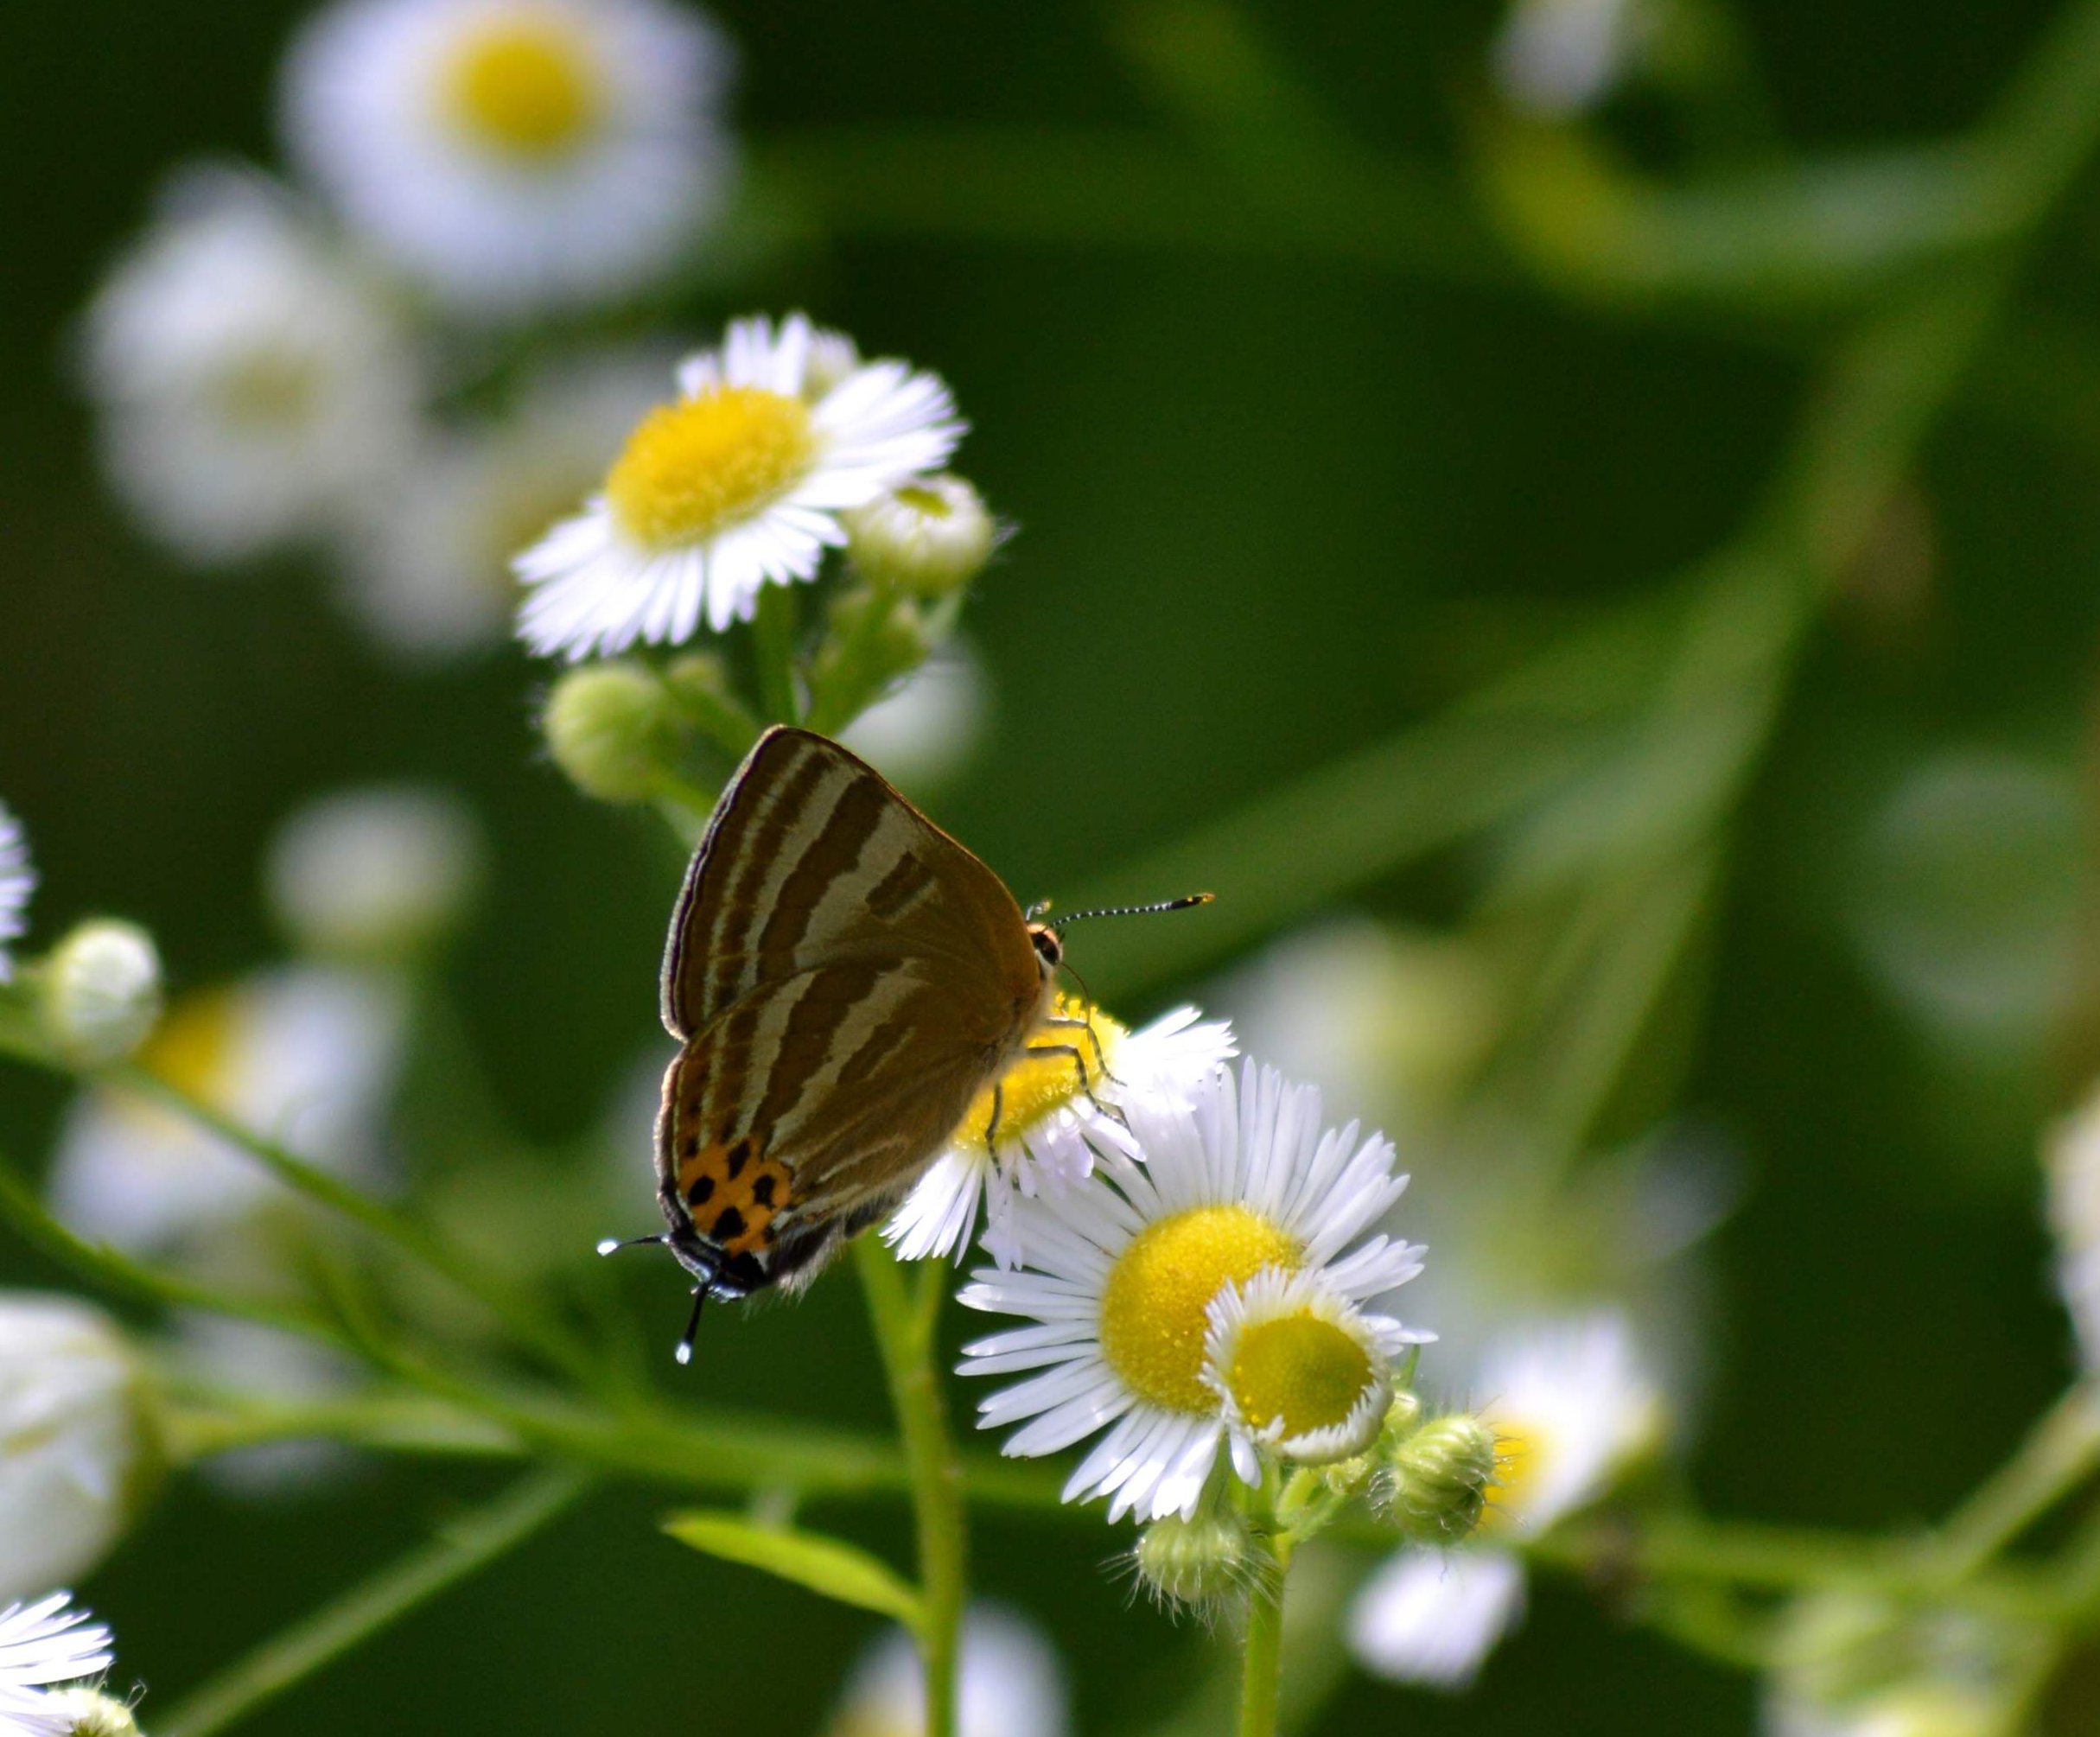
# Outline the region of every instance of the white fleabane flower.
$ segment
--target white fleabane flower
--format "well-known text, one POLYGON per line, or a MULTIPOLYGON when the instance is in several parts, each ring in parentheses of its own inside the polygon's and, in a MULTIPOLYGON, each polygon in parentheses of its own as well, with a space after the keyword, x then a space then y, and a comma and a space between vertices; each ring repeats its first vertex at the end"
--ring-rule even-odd
MULTIPOLYGON (((958 1671, 957 1737, 1066 1737, 1071 1727, 1065 1675, 1056 1652, 1040 1628, 1023 1616, 992 1603, 972 1605, 963 1624, 958 1671)), ((926 1713, 922 1669, 915 1645, 904 1630, 887 1632, 856 1665, 826 1731, 826 1737, 925 1737, 926 1713)))
POLYGON ((343 0, 315 18, 290 50, 283 80, 283 124, 295 155, 354 226, 401 267, 459 309, 504 318, 606 300, 646 287, 668 272, 720 207, 733 170, 733 150, 716 117, 734 59, 725 41, 703 16, 659 0, 343 0))
POLYGON ((1203 1378, 1221 1405, 1235 1468, 1250 1486, 1262 1477, 1258 1449, 1300 1463, 1326 1465, 1364 1452, 1378 1435, 1392 1400, 1391 1364, 1421 1338, 1387 1317, 1366 1314, 1301 1272, 1270 1266, 1213 1297, 1207 1310, 1203 1378))
POLYGON ((2022 1715, 2049 1662, 2049 1638, 2037 1626, 1976 1611, 1886 1602, 1864 1594, 1833 1590, 1801 1596, 1782 1613, 1772 1638, 1773 1661, 1760 1724, 1768 1737, 1992 1737, 2027 1725, 2022 1715))
POLYGON ((1625 76, 1652 23, 1642 0, 1516 0, 1493 46, 1490 61, 1497 82, 1514 105, 1538 116, 1558 118, 1578 113, 1601 101, 1625 76))
POLYGON ((28 907, 37 881, 21 825, 3 805, 0 805, 0 984, 11 981, 12 964, 9 947, 26 932, 28 907))
POLYGON ((54 1692, 60 1685, 79 1683, 106 1670, 112 1661, 110 1631, 69 1605, 71 1594, 61 1590, 29 1605, 13 1603, 0 1610, 0 1730, 10 1737, 67 1737, 75 1726, 72 1702, 54 1692))
POLYGON ((571 658, 616 653, 636 643, 682 643, 705 624, 718 631, 753 615, 762 585, 812 578, 824 550, 846 540, 837 515, 945 462, 964 429, 944 384, 894 359, 862 364, 813 398, 814 370, 826 361, 810 321, 796 314, 776 328, 764 317, 734 322, 719 351, 692 359, 679 370, 681 397, 643 418, 587 506, 517 558, 513 569, 531 589, 520 612, 519 634, 534 651, 571 658))
POLYGON ((980 1093, 945 1148, 882 1231, 900 1258, 913 1260, 962 1252, 985 1204, 985 1248, 1001 1267, 1017 1266, 1026 1255, 1014 1212, 1015 1199, 1069 1188, 1091 1174, 1098 1146, 1129 1157, 1136 1155, 1133 1137, 1115 1115, 1141 1105, 1163 1113, 1187 1108, 1219 1066, 1237 1052, 1229 1024, 1202 1021, 1195 1008, 1180 1008, 1135 1032, 1072 996, 1058 996, 1055 1017, 1091 1021, 1094 1041, 1077 1029, 1053 1033, 1057 1040, 1074 1040, 1084 1059, 1060 1053, 1023 1056, 999 1080, 996 1153, 986 1145, 995 1108, 991 1087, 980 1093))
POLYGON ((2054 1132, 2047 1146, 2048 1220, 2057 1244, 2056 1272, 2059 1288, 2075 1327, 2083 1359, 2089 1371, 2100 1367, 2100 1094, 2096 1094, 2054 1132))
POLYGON ((1459 1688, 1471 1681, 1486 1653, 1522 1614, 1522 1567, 1515 1556, 1494 1547, 1496 1537, 1515 1530, 1537 1535, 1603 1493, 1624 1467, 1659 1442, 1664 1422, 1662 1402, 1621 1314, 1606 1312, 1533 1327, 1490 1347, 1477 1372, 1480 1416, 1496 1433, 1496 1474, 1475 1543, 1448 1553, 1411 1547, 1397 1553, 1359 1593, 1351 1617, 1351 1642, 1365 1668, 1390 1679, 1459 1688))
POLYGON ((269 849, 265 878, 270 901, 283 927, 306 949, 323 956, 384 958, 411 955, 443 934, 455 922, 474 891, 481 869, 482 845, 474 818, 456 796, 436 786, 402 785, 366 786, 337 792, 306 804, 282 824, 269 849))
POLYGON ((38 972, 41 1015, 45 1028, 63 1054, 77 1066, 105 1067, 131 1055, 147 1038, 159 1017, 162 1006, 162 973, 159 956, 151 935, 136 925, 110 919, 92 919, 77 925, 52 951, 38 972))
POLYGON ((1524 1567, 1517 1556, 1502 1551, 1409 1549, 1390 1557, 1359 1592, 1349 1614, 1348 1641, 1354 1656, 1367 1670, 1388 1679, 1458 1690, 1470 1684, 1492 1646, 1521 1619, 1526 1600, 1524 1567))
POLYGON ((354 503, 391 475, 416 433, 417 369, 395 321, 353 265, 315 234, 289 196, 257 176, 215 169, 179 176, 156 222, 99 291, 86 314, 86 371, 102 411, 101 442, 112 482, 146 526, 186 560, 209 565, 247 557, 334 527, 354 503))
MULTIPOLYGON (((279 970, 179 999, 139 1057, 140 1066, 234 1120, 339 1174, 370 1179, 381 1171, 377 1124, 398 1067, 406 1008, 397 983, 346 970, 301 967, 279 970)), ((54 1209, 76 1232, 130 1250, 207 1252, 215 1235, 290 1197, 257 1163, 172 1110, 106 1085, 78 1098, 62 1129, 49 1186, 54 1209)))
POLYGON ((508 639, 520 595, 509 564, 516 552, 537 541, 598 484, 635 424, 662 397, 666 357, 619 350, 573 358, 538 373, 497 418, 427 434, 385 499, 376 499, 343 544, 341 601, 379 644, 404 659, 426 663, 468 655, 508 639))
POLYGON ((115 1321, 98 1309, 73 1298, 29 1293, 0 1293, 0 1598, 21 1598, 72 1580, 97 1567, 132 1522, 160 1467, 141 1368, 115 1321))
MULTIPOLYGON (((960 1299, 977 1309, 1032 1317, 1037 1324, 996 1333, 965 1347, 963 1373, 1041 1371, 981 1403, 980 1428, 1021 1425, 1002 1446, 1009 1456, 1053 1454, 1108 1428, 1066 1484, 1066 1500, 1108 1498, 1111 1522, 1133 1511, 1144 1519, 1194 1511, 1226 1428, 1222 1402, 1205 1378, 1210 1306, 1219 1295, 1271 1267, 1304 1275, 1349 1303, 1382 1295, 1419 1273, 1421 1249, 1380 1235, 1353 1241, 1397 1199, 1407 1180, 1392 1173, 1393 1147, 1356 1126, 1322 1129, 1319 1092, 1247 1062, 1237 1078, 1219 1068, 1198 1089, 1187 1111, 1132 1102, 1126 1112, 1142 1162, 1116 1156, 1084 1184, 1019 1200, 1014 1216, 1028 1266, 1014 1273, 980 1269, 960 1299)), ((1396 1341, 1431 1336, 1382 1322, 1396 1341)))

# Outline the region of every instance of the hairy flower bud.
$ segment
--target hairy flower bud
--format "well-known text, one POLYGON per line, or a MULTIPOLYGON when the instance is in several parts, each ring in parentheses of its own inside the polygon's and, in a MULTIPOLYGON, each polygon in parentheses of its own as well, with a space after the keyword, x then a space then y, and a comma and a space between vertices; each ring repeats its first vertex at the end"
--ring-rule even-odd
POLYGON ((945 474, 918 479, 843 516, 848 531, 850 553, 857 569, 871 581, 925 596, 939 596, 970 582, 986 564, 999 538, 996 525, 973 486, 958 476, 945 474))
POLYGON ((1244 1524, 1236 1515, 1200 1514, 1188 1519, 1172 1514, 1143 1528, 1132 1556, 1142 1584, 1161 1602, 1208 1609, 1244 1589, 1254 1570, 1251 1543, 1244 1524))
POLYGON ((81 1067, 102 1067, 128 1058, 153 1030, 162 1009, 161 963, 152 938, 137 925, 99 918, 78 924, 45 960, 38 974, 41 1018, 49 1038, 68 1060, 81 1067))
POLYGON ((1467 1414, 1451 1414, 1424 1423, 1390 1448, 1379 1490, 1380 1503, 1404 1533, 1426 1542, 1449 1543, 1464 1537, 1479 1524, 1497 1471, 1497 1440, 1494 1429, 1483 1420, 1467 1414))
POLYGON ((65 1721, 66 1737, 141 1737, 133 1711, 127 1704, 98 1690, 86 1688, 63 1688, 44 1691, 39 1697, 35 1711, 37 1717, 65 1721))
POLYGON ((542 729, 552 758, 563 773, 586 796, 613 803, 642 802, 652 796, 678 753, 679 732, 674 701, 655 674, 638 664, 621 662, 586 666, 566 673, 556 684, 542 716, 542 729))

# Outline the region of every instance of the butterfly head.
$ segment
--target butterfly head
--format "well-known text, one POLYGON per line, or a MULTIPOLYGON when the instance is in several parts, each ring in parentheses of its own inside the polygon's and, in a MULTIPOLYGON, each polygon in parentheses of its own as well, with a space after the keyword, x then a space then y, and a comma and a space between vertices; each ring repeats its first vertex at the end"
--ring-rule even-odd
POLYGON ((1040 968, 1046 980, 1053 976, 1063 961, 1063 944, 1058 930, 1045 923, 1032 920, 1028 926, 1028 936, 1038 959, 1040 968))

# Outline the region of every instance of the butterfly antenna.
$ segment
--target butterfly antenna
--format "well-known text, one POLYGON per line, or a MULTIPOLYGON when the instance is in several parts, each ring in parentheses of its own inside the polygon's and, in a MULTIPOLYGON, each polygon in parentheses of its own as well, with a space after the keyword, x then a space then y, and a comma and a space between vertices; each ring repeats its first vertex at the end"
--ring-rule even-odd
POLYGON ((676 1360, 682 1366, 690 1365, 695 1343, 703 1307, 710 1294, 709 1287, 702 1285, 695 1288, 693 1306, 685 1328, 674 1353, 676 1360))
POLYGON ((1114 907, 1103 907, 1069 913, 1058 919, 1052 926, 1060 931, 1072 922, 1097 918, 1160 913, 1199 907, 1213 901, 1216 895, 1210 892, 1203 892, 1155 903, 1114 907))
POLYGON ((660 1232, 626 1239, 608 1238, 601 1239, 595 1246, 597 1255, 603 1257, 623 1249, 637 1246, 662 1244, 668 1241, 667 1235, 660 1232))

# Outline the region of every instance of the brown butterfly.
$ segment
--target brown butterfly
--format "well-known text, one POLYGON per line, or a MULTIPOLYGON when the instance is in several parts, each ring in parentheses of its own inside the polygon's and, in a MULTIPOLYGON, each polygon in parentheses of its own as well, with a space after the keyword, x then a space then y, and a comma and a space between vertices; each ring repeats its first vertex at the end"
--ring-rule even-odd
MULTIPOLYGON (((949 1142, 979 1092, 993 1086, 996 1130, 998 1078, 1021 1053, 1069 1054, 1090 1093, 1094 1074, 1080 1045, 1034 1039, 1085 1021, 1055 1017, 1052 981, 1063 956, 1059 928, 1026 917, 998 876, 856 756, 822 735, 784 725, 764 734, 723 792, 690 863, 671 923, 661 979, 661 1017, 684 1048, 666 1071, 657 1129, 658 1194, 669 1228, 662 1241, 697 1282, 694 1308, 678 1355, 686 1362, 703 1304, 811 1277, 828 1253, 892 1211, 949 1142)), ((1149 909, 1206 903, 1203 894, 1149 909)))

